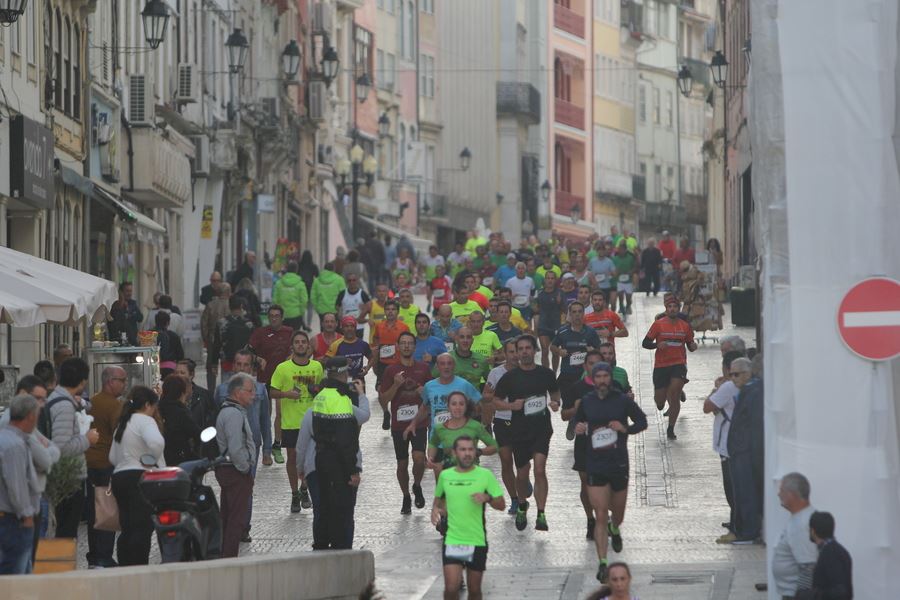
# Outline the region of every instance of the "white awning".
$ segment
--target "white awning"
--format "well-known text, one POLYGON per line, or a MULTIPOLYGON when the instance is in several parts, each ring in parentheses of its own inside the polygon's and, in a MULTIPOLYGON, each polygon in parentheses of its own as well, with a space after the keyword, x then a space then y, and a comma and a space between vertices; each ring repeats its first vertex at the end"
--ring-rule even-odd
POLYGON ((70 268, 4 247, 0 247, 0 310, 0 321, 19 327, 27 327, 47 322, 54 323, 72 324, 84 317, 95 321, 105 319, 109 309, 117 298, 117 289, 113 282, 70 268))
POLYGON ((427 253, 431 245, 434 245, 434 242, 414 235, 396 226, 384 223, 375 219, 363 215, 359 215, 359 219, 364 222, 382 232, 398 240, 402 237, 406 237, 411 243, 417 252, 427 253))
POLYGON ((114 210, 119 213, 126 226, 134 229, 139 241, 153 244, 159 246, 163 245, 166 229, 151 218, 131 208, 122 201, 109 192, 95 184, 93 191, 93 197, 104 203, 114 210))

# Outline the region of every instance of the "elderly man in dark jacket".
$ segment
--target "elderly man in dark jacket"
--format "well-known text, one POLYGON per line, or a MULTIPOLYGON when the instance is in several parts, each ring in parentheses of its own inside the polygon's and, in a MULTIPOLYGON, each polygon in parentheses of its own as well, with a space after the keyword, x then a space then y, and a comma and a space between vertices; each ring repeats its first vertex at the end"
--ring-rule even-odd
POLYGON ((735 506, 735 542, 752 542, 760 536, 762 523, 764 471, 763 380, 752 376, 752 364, 746 357, 733 360, 728 374, 740 391, 731 419, 727 445, 735 506))

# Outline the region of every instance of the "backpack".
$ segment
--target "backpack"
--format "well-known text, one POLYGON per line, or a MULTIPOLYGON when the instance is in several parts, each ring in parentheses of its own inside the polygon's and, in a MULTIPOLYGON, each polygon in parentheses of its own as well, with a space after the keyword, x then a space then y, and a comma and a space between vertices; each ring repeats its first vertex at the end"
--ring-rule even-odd
MULTIPOLYGON (((218 434, 217 437, 210 441, 202 444, 201 455, 210 460, 214 460, 223 454, 219 451, 218 440, 218 434)), ((237 408, 229 405, 224 401, 213 413, 210 426, 214 427, 217 421, 219 413, 225 408, 228 407, 237 408)))
POLYGON ((41 408, 38 419, 38 429, 43 436, 49 440, 52 440, 52 419, 50 411, 50 408, 62 400, 69 400, 65 396, 61 396, 49 401, 41 408))

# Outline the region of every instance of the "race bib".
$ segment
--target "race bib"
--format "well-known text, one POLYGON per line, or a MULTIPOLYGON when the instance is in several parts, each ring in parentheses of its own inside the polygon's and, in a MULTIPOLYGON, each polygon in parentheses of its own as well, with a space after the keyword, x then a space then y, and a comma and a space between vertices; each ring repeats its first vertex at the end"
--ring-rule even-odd
POLYGON ((471 562, 474 556, 475 546, 471 545, 445 545, 445 557, 466 562, 471 562))
POLYGON ((441 299, 445 297, 445 290, 442 288, 437 289, 433 290, 432 297, 437 299, 441 299))
POLYGON ((394 345, 384 345, 380 347, 379 354, 380 358, 389 358, 395 356, 396 349, 394 345))
POLYGON ((607 449, 616 444, 618 437, 617 432, 607 427, 600 427, 591 434, 591 440, 592 448, 596 450, 607 449))
POLYGON ((622 283, 629 283, 631 280, 631 275, 629 274, 623 274, 619 275, 618 281, 622 283))
POLYGON ((510 421, 512 417, 512 410, 501 410, 494 413, 494 418, 499 420, 510 421))
POLYGON ((598 283, 606 281, 608 275, 604 273, 600 273, 595 275, 596 280, 598 283))
POLYGON ((569 362, 570 366, 579 366, 584 364, 586 357, 587 352, 581 351, 583 352, 578 352, 574 353, 569 356, 570 360, 569 362))
POLYGON ((485 287, 489 287, 493 284, 494 280, 493 277, 487 277, 483 278, 482 282, 485 287))
POLYGON ((410 421, 417 415, 418 411, 418 405, 405 405, 407 406, 402 406, 397 409, 397 420, 401 422, 405 422, 410 421))
POLYGON ((664 344, 669 347, 681 347, 684 343, 680 341, 668 341, 664 344))
POLYGON ((436 424, 443 424, 447 422, 451 418, 451 414, 447 411, 443 411, 445 412, 440 412, 436 414, 434 420, 436 424))
POLYGON ((520 307, 528 305, 528 296, 522 295, 516 295, 513 302, 515 306, 520 307))
POLYGON ((357 318, 360 313, 360 309, 357 307, 354 308, 344 309, 344 316, 351 316, 355 318, 356 316, 357 318))
POLYGON ((453 350, 454 344, 453 342, 445 342, 445 347, 447 352, 451 352, 453 350))
POLYGON ((528 416, 540 413, 546 410, 547 404, 546 398, 543 394, 539 396, 533 396, 525 399, 523 407, 523 411, 526 416, 528 416))

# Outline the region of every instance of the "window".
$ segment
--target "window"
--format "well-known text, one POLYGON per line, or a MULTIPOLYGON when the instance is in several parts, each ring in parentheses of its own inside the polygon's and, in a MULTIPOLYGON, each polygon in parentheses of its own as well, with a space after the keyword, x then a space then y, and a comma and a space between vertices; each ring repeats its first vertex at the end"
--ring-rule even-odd
POLYGON ((26 57, 28 64, 35 65, 36 61, 37 28, 38 24, 35 14, 34 2, 29 2, 26 6, 26 15, 25 19, 26 35, 26 57))
POLYGON ((645 123, 647 116, 647 107, 646 86, 640 85, 638 89, 638 107, 639 119, 641 123, 645 123))
POLYGON ((420 54, 420 87, 419 92, 422 97, 433 97, 435 92, 434 73, 435 68, 434 63, 434 57, 428 55, 420 54))
POLYGON ((657 0, 647 0, 645 5, 644 14, 644 32, 651 36, 656 36, 658 33, 658 11, 657 0))
POLYGON ((660 121, 660 92, 658 88, 653 88, 653 122, 659 125, 660 121))
POLYGON ((434 0, 421 0, 421 10, 423 13, 434 14, 434 0))
POLYGON ((50 6, 49 0, 44 3, 44 54, 45 68, 44 91, 44 104, 47 104, 53 94, 53 89, 52 74, 53 70, 52 61, 52 41, 53 37, 52 24, 52 12, 50 6))
POLYGON ((57 8, 55 16, 56 35, 54 39, 54 71, 55 75, 54 96, 54 101, 55 107, 59 110, 63 110, 63 95, 62 91, 63 79, 62 71, 63 67, 62 59, 63 33, 61 12, 57 8))
POLYGON ((81 34, 79 26, 76 24, 74 27, 72 51, 71 57, 73 68, 73 94, 72 115, 76 120, 80 119, 81 101, 81 89, 80 85, 81 77, 80 59, 81 41, 81 34))
POLYGON ((554 90, 555 98, 566 101, 570 101, 571 95, 571 77, 565 71, 561 59, 557 57, 554 63, 554 90))
POLYGON ((668 197, 672 197, 676 189, 675 182, 675 168, 671 165, 667 167, 666 186, 666 192, 668 197))
POLYGON ((358 77, 364 73, 370 74, 370 80, 372 77, 371 52, 372 36, 371 32, 361 27, 354 27, 355 45, 355 77, 358 77))
POLYGON ((383 76, 385 80, 385 85, 387 89, 393 89, 395 84, 396 55, 388 52, 385 57, 385 72, 383 76))
POLYGON ((404 53, 404 57, 410 60, 414 58, 416 44, 414 39, 415 31, 415 24, 416 12, 414 3, 411 0, 407 5, 406 11, 404 17, 404 26, 406 30, 405 36, 404 53))
POLYGON ((63 56, 63 109, 66 114, 72 114, 71 107, 71 92, 72 88, 71 73, 71 24, 67 15, 64 21, 65 22, 63 56))
POLYGON ((661 165, 657 164, 654 167, 654 200, 658 202, 663 201, 662 188, 662 169, 661 165))
POLYGON ((672 91, 667 91, 666 96, 666 126, 671 128, 673 124, 673 95, 672 91))
POLYGON ((10 49, 13 55, 21 55, 20 32, 20 27, 22 23, 22 19, 18 19, 16 22, 9 26, 10 36, 10 49))
POLYGON ((387 90, 385 72, 385 62, 384 51, 380 49, 376 49, 376 66, 375 81, 378 88, 387 90))
POLYGON ((399 175, 401 180, 405 180, 405 169, 406 147, 406 128, 404 123, 400 123, 399 128, 399 175))
POLYGON ((565 150, 562 144, 557 143, 555 149, 555 167, 556 189, 561 192, 571 193, 572 185, 572 160, 565 150))

